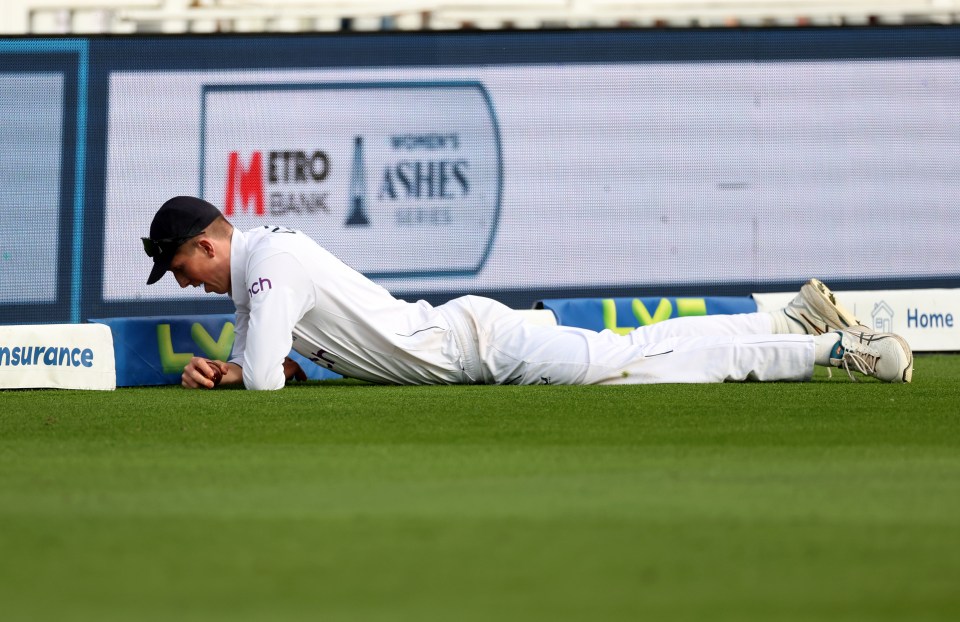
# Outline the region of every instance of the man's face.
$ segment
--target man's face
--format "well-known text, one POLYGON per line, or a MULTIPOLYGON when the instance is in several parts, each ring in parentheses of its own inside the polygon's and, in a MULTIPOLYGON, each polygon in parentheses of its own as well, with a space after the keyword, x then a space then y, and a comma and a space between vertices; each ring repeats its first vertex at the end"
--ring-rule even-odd
POLYGON ((222 253, 215 252, 214 247, 208 239, 201 238, 189 241, 183 244, 178 250, 170 264, 170 271, 182 288, 190 286, 197 287, 203 285, 205 292, 224 294, 229 293, 230 287, 230 278, 229 261, 223 261, 222 253))

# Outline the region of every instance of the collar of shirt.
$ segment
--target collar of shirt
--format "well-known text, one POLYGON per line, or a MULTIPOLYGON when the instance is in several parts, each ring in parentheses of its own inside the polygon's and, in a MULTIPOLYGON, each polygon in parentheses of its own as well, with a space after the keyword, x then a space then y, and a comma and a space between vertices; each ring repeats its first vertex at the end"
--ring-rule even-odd
POLYGON ((231 298, 237 306, 249 306, 249 294, 246 287, 246 272, 248 253, 246 236, 234 226, 231 243, 231 298))

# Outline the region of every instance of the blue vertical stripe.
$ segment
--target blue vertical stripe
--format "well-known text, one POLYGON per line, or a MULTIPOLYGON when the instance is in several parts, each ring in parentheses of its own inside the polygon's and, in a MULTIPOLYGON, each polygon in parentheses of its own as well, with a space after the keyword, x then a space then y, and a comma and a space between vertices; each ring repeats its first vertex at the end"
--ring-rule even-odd
POLYGON ((85 190, 86 125, 87 121, 89 50, 88 40, 81 40, 77 42, 78 61, 76 139, 73 236, 73 247, 70 310, 70 323, 79 323, 81 319, 81 310, 83 263, 83 242, 85 190))
POLYGON ((73 250, 71 259, 70 318, 71 323, 80 323, 81 317, 83 242, 83 233, 85 194, 85 172, 88 76, 89 62, 89 41, 85 39, 37 40, 23 40, 0 40, 0 53, 53 53, 72 52, 78 55, 77 83, 76 138, 74 178, 73 250))

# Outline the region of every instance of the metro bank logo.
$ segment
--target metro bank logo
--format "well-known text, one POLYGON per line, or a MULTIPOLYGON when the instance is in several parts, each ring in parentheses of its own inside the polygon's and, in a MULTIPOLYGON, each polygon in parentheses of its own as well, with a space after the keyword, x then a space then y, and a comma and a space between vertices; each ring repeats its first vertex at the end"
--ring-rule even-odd
POLYGON ((254 152, 249 167, 244 169, 241 162, 239 153, 235 151, 229 154, 228 172, 224 202, 224 214, 229 217, 235 213, 235 200, 239 192, 242 209, 246 211, 249 203, 254 202, 254 213, 258 216, 265 216, 263 183, 262 174, 262 152, 254 152))
POLYGON ((499 130, 490 96, 479 82, 401 82, 397 83, 261 84, 213 85, 204 86, 201 116, 200 195, 222 206, 226 216, 242 229, 267 224, 285 225, 301 230, 353 267, 373 277, 446 276, 476 274, 485 262, 497 230, 502 190, 502 169, 499 130))
MULTIPOLYGON (((263 152, 254 150, 247 166, 243 164, 239 152, 233 151, 229 154, 225 195, 223 203, 226 217, 234 215, 238 198, 241 211, 248 211, 252 205, 253 213, 257 216, 266 216, 264 181, 263 152)), ((326 178, 329 170, 329 158, 325 152, 317 150, 308 155, 305 151, 270 151, 268 157, 269 166, 266 181, 270 186, 311 181, 319 184, 326 178)), ((313 212, 326 211, 326 194, 302 190, 297 193, 270 192, 270 213, 276 215, 299 211, 313 212)))

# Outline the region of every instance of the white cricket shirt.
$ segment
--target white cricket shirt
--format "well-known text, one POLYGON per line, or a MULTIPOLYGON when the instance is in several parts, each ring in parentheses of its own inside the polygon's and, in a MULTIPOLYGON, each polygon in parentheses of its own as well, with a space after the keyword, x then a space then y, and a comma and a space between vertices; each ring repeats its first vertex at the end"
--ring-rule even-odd
POLYGON ((247 389, 269 390, 282 388, 286 383, 281 364, 291 349, 342 375, 380 383, 411 384, 446 384, 462 381, 457 342, 444 315, 425 301, 410 303, 396 299, 388 291, 352 269, 302 233, 281 227, 259 227, 244 233, 234 229, 231 246, 231 296, 236 306, 235 341, 230 361, 243 367, 243 382, 247 389))

